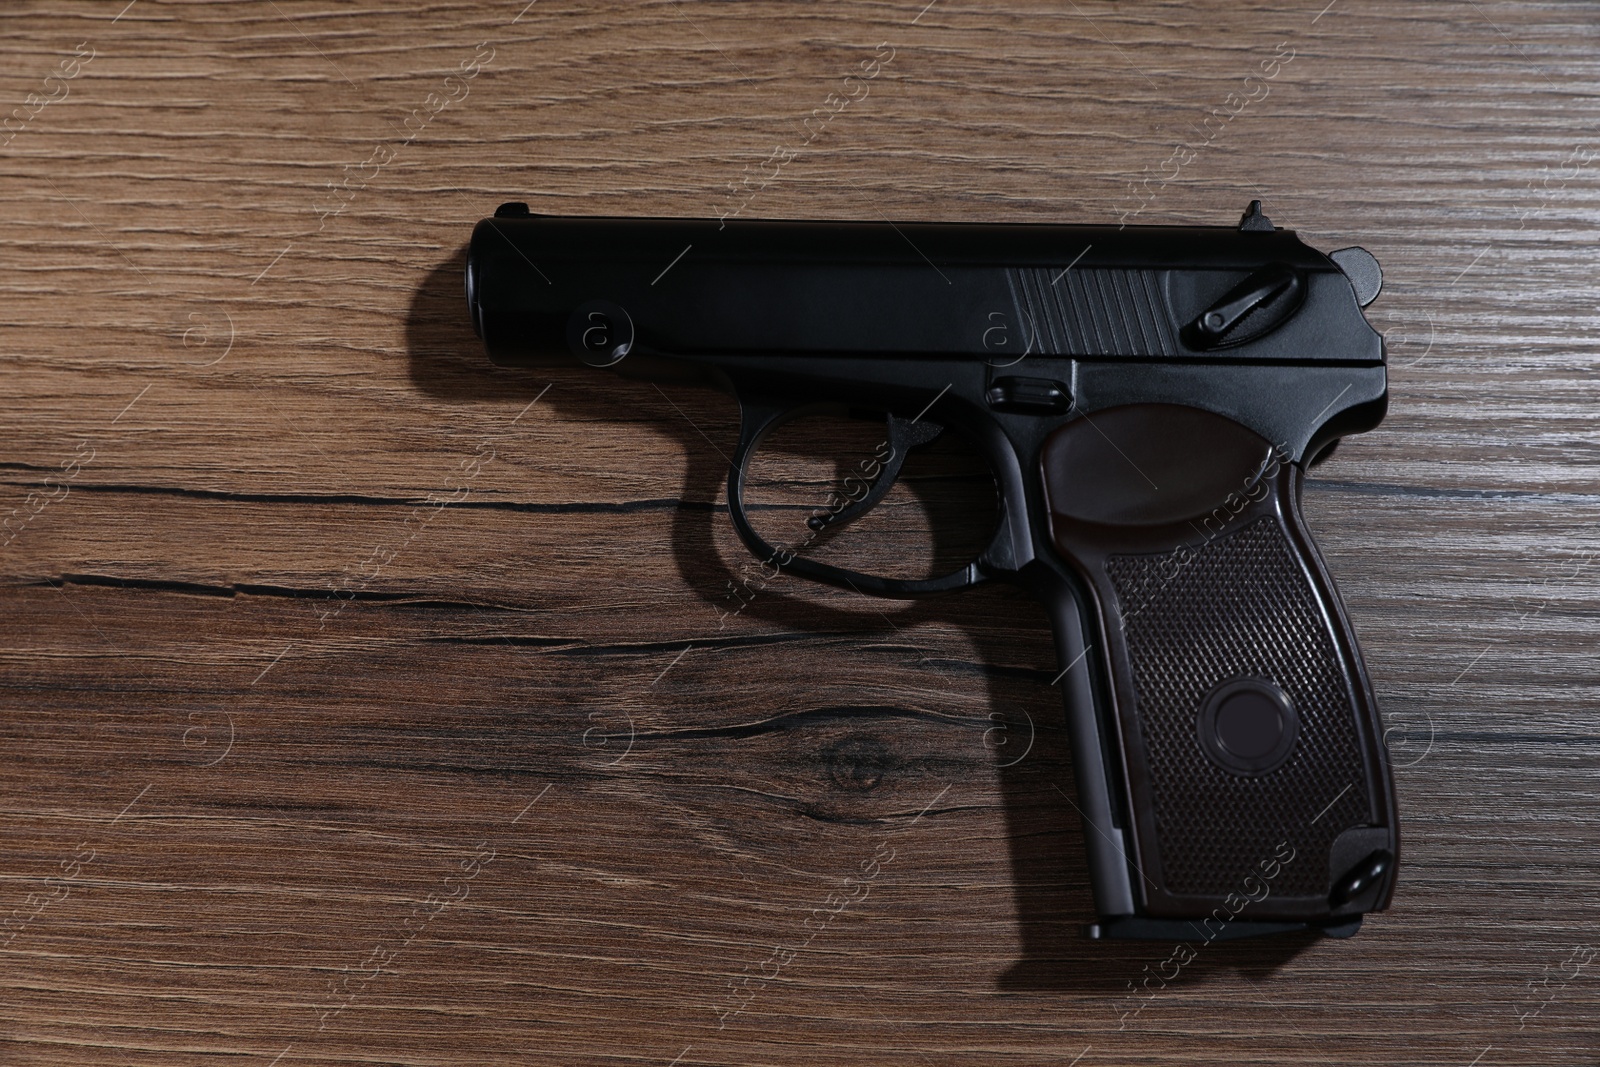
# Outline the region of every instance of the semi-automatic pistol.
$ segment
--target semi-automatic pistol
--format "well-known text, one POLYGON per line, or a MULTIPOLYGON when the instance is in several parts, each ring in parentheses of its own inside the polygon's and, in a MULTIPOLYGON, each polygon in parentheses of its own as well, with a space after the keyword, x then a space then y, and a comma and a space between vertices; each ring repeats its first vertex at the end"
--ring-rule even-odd
POLYGON ((1399 846, 1392 786, 1378 711, 1352 628, 1300 510, 1304 474, 1346 435, 1375 428, 1387 403, 1384 342, 1362 314, 1382 286, 1378 262, 1360 247, 1323 254, 1271 224, 1254 201, 1237 226, 1205 227, 716 220, 542 216, 508 203, 474 229, 465 283, 473 325, 494 361, 514 366, 568 359, 638 377, 716 385, 737 397, 743 422, 726 489, 733 526, 755 556, 789 574, 892 598, 951 592, 994 579, 1015 583, 1043 603, 1053 624, 1097 919, 1089 936, 1208 939, 1311 929, 1347 937, 1391 898, 1399 846), (998 526, 978 558, 949 573, 916 579, 861 574, 764 541, 745 508, 752 453, 786 419, 821 410, 884 419, 887 444, 869 490, 814 512, 811 530, 840 526, 867 512, 893 485, 908 452, 946 428, 964 437, 988 463, 999 493, 998 526))

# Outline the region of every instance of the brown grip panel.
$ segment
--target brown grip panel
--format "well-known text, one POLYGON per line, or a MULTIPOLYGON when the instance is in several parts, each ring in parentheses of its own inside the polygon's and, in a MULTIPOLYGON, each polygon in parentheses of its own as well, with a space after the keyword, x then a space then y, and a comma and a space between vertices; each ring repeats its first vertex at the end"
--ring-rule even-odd
POLYGON ((1116 733, 1137 867, 1132 876, 1152 917, 1188 918, 1235 914, 1246 900, 1250 919, 1331 921, 1388 905, 1398 847, 1390 778, 1377 711, 1350 626, 1298 509, 1301 471, 1253 431, 1208 410, 1143 403, 1108 409, 1074 420, 1049 437, 1040 455, 1052 542, 1091 589, 1100 637, 1095 650, 1114 712, 1106 721, 1116 733))

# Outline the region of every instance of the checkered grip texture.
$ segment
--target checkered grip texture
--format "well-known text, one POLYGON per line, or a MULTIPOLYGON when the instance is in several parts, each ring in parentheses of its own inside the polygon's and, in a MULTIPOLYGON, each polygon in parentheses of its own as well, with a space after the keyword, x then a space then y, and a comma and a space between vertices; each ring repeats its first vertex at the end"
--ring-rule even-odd
POLYGON ((1106 567, 1126 621, 1125 638, 1154 794, 1152 802, 1166 890, 1176 894, 1222 895, 1241 891, 1241 883, 1287 837, 1299 853, 1272 882, 1273 896, 1319 896, 1328 892, 1328 847, 1344 828, 1367 822, 1367 787, 1349 690, 1325 617, 1282 529, 1270 515, 1195 549, 1186 565, 1176 553, 1110 556, 1106 567), (1272 680, 1293 699, 1301 730, 1292 757, 1276 771, 1254 778, 1231 775, 1208 760, 1197 741, 1197 715, 1202 698, 1217 684, 1242 675, 1272 680))

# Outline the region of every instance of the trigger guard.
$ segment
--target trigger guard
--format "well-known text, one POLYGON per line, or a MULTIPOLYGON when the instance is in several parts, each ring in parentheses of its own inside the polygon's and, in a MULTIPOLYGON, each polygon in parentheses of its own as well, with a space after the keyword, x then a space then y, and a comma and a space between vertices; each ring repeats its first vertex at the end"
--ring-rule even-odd
MULTIPOLYGON (((734 461, 729 465, 728 496, 730 517, 736 532, 748 550, 759 559, 803 578, 883 597, 906 598, 964 589, 988 579, 977 559, 945 575, 926 579, 896 579, 867 574, 798 557, 794 549, 776 549, 755 531, 746 511, 743 496, 750 461, 762 441, 779 427, 812 409, 805 407, 784 407, 773 404, 741 399, 741 431, 734 461)), ((807 543, 820 532, 810 530, 807 543)))

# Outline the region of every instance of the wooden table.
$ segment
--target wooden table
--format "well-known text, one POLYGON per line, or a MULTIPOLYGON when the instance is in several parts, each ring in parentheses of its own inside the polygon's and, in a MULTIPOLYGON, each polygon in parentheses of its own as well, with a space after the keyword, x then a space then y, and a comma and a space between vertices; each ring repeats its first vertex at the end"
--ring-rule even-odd
MULTIPOLYGON (((1044 4, 598 2, 378 3, 39 0, 4 11, 0 170, 3 600, 0 742, 0 1064, 1302 1064, 1593 1065, 1600 1061, 1599 427, 1595 301, 1600 10, 1583 3, 1044 4), (504 199, 556 213, 1230 223, 1253 197, 1320 249, 1364 244, 1387 272, 1372 314, 1391 351, 1391 414, 1317 470, 1306 507, 1353 616, 1391 732, 1406 851, 1397 899, 1353 940, 1214 944, 1164 987, 1144 981, 1171 946, 1080 940, 1092 912, 1044 612, 1007 588, 919 604, 867 601, 784 577, 730 600, 750 566, 728 526, 722 485, 737 414, 726 396, 569 369, 510 371, 487 366, 465 317, 459 276, 470 226, 504 199), (802 122, 877 55, 878 76, 818 134, 802 122), (755 196, 742 191, 778 147, 796 154, 755 196)), ((979 473, 952 448, 863 526, 854 560, 888 566, 947 542, 979 473)), ((821 487, 836 469, 796 435, 763 477, 821 487)))

